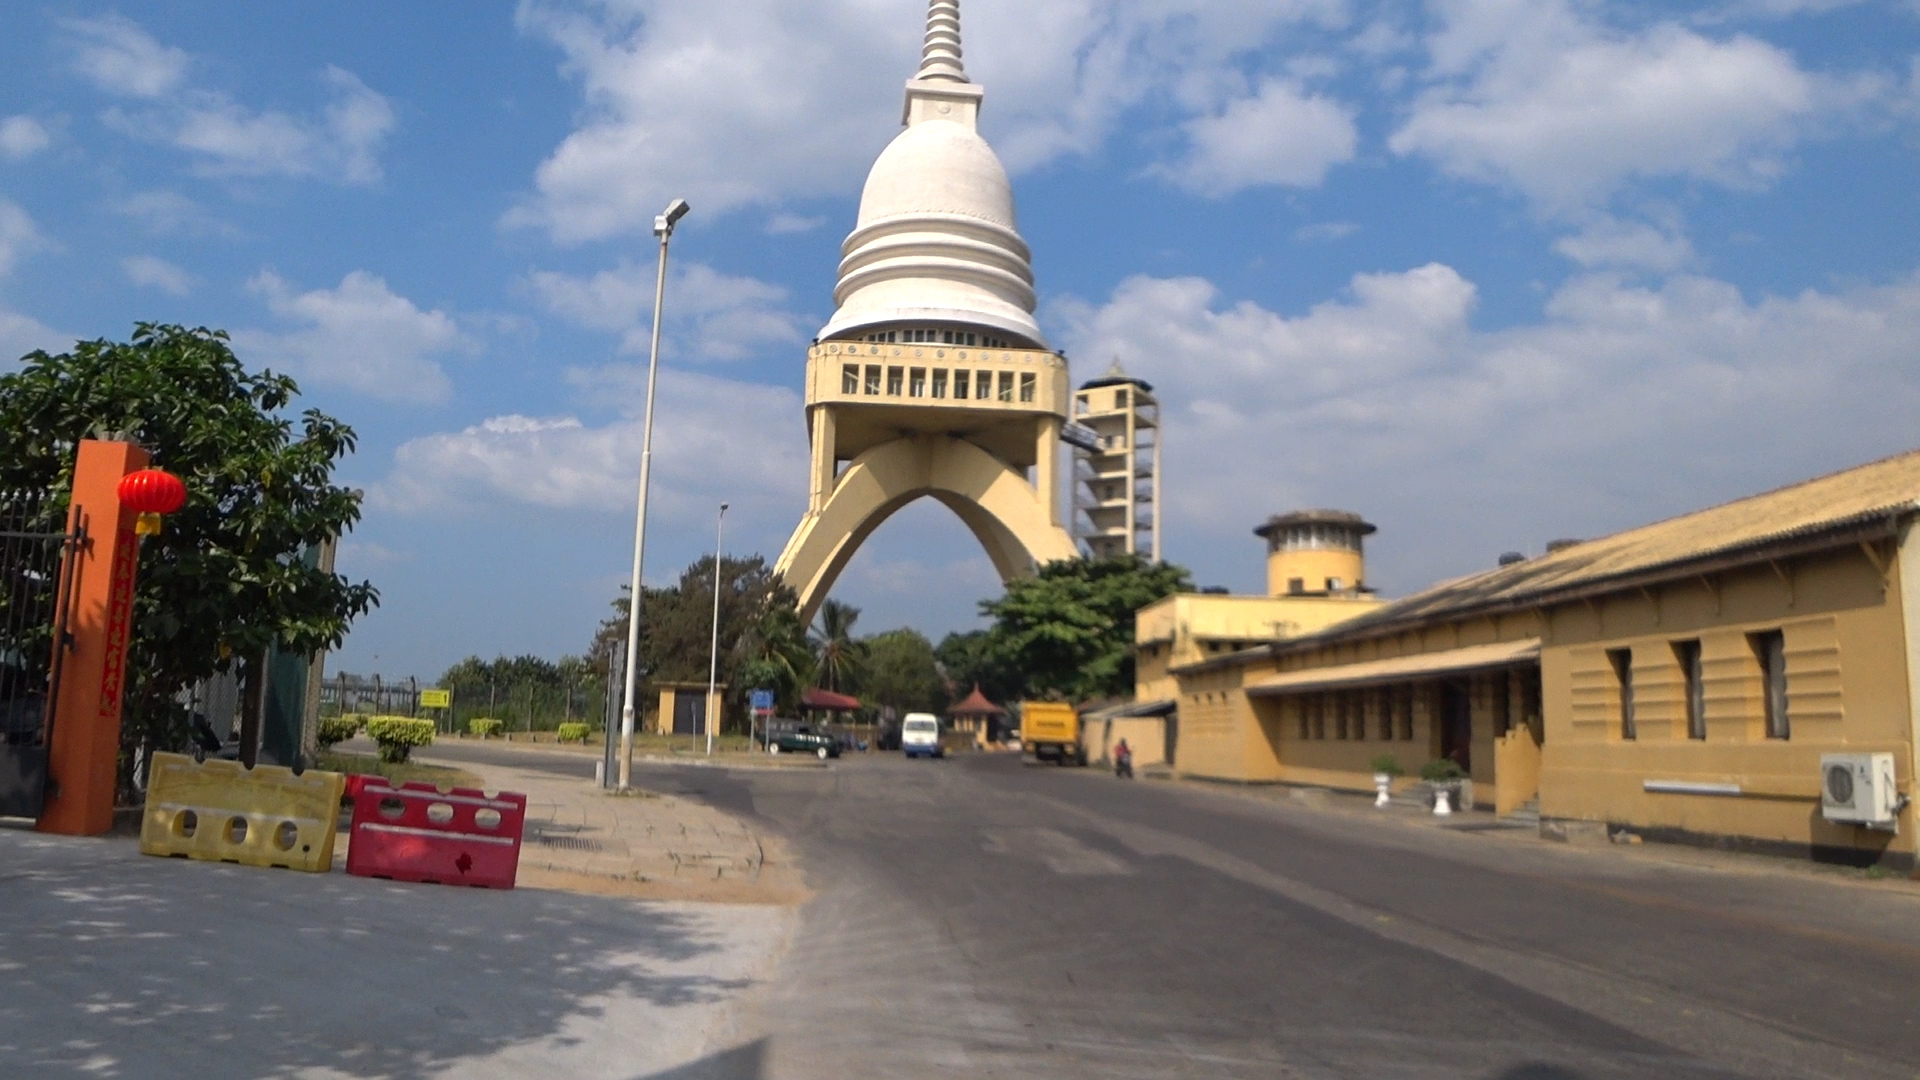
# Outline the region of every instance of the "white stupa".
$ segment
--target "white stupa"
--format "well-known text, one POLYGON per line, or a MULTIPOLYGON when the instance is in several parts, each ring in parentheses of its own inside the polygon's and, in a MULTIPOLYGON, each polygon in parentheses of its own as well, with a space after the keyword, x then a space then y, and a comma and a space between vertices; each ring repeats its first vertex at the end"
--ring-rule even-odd
POLYGON ((1004 166, 975 128, 984 90, 967 79, 963 65, 957 0, 931 0, 920 69, 906 85, 904 129, 876 160, 865 183, 855 229, 844 241, 834 297, 839 309, 818 335, 821 340, 859 338, 876 328, 908 324, 961 325, 1004 331, 1010 346, 1045 349, 1045 341, 1033 316, 1036 303, 1029 249, 1017 230, 1011 187, 1004 166))
POLYGON ((1063 526, 1058 444, 1072 402, 1066 359, 1048 347, 1033 317, 1036 301, 1028 247, 1018 233, 1007 172, 975 127, 983 92, 963 72, 957 0, 931 0, 920 67, 906 85, 904 129, 875 161, 865 185, 855 227, 843 244, 833 315, 808 352, 805 398, 811 451, 809 506, 776 565, 809 620, 865 537, 901 507, 922 497, 941 501, 976 536, 1003 579, 1029 574, 1041 563, 1077 557, 1073 541, 1063 526))

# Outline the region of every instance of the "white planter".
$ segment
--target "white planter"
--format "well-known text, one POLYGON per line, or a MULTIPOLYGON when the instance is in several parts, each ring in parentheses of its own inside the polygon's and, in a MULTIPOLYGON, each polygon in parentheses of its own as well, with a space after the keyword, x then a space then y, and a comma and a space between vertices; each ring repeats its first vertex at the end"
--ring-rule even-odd
POLYGON ((1435 784, 1434 789, 1435 800, 1433 811, 1436 816, 1447 816, 1452 814, 1453 810, 1450 804, 1454 791, 1451 785, 1441 784, 1435 784))
POLYGON ((1374 773, 1373 780, 1376 790, 1376 800, 1374 804, 1376 808, 1384 808, 1390 804, 1390 791, 1393 777, 1386 773, 1374 773))

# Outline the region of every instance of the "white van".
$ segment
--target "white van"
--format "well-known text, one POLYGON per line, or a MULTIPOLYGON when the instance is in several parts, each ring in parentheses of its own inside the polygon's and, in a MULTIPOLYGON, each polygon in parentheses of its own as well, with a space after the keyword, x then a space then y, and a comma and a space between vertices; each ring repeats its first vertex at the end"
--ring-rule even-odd
POLYGON ((939 758, 944 755, 939 740, 939 724, 935 715, 924 713, 909 713, 902 719, 901 744, 903 753, 909 758, 924 756, 939 758))

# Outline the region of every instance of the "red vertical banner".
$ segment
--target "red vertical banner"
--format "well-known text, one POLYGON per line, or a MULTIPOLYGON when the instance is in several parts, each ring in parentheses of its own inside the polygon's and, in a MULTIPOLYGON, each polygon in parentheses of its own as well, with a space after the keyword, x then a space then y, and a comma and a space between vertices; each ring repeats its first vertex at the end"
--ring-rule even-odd
POLYGON ((37 827, 40 831, 70 835, 101 835, 112 828, 121 724, 138 564, 138 541, 133 530, 136 514, 120 504, 117 488, 121 477, 148 466, 148 452, 130 443, 83 439, 79 445, 73 479, 68 529, 84 528, 86 540, 67 556, 76 561, 68 626, 70 640, 51 732, 48 797, 37 827))

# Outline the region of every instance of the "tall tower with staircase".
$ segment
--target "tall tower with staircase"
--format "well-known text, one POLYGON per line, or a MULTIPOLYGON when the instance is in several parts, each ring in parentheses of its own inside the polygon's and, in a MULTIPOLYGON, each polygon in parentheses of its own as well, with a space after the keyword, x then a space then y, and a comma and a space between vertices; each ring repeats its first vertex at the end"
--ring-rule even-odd
POLYGON ((906 84, 902 131, 879 156, 867 177, 854 230, 843 242, 834 314, 809 350, 804 396, 811 449, 809 506, 776 565, 809 620, 860 544, 899 507, 932 496, 954 511, 982 544, 1003 580, 1031 573, 1038 564, 1078 556, 1062 520, 1058 444, 1071 397, 1066 359, 1049 347, 1033 316, 1036 301, 1028 247, 1018 232, 1005 168, 975 127, 984 92, 963 71, 958 0, 930 0, 920 69, 906 84))
POLYGON ((1097 558, 1136 553, 1156 562, 1162 561, 1159 486, 1161 441, 1158 404, 1150 384, 1123 371, 1117 357, 1107 375, 1085 382, 1075 394, 1072 423, 1066 437, 1073 445, 1074 516, 1071 530, 1088 555, 1097 558))

